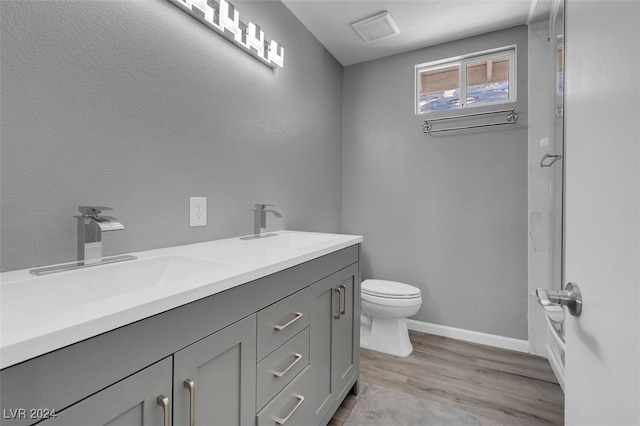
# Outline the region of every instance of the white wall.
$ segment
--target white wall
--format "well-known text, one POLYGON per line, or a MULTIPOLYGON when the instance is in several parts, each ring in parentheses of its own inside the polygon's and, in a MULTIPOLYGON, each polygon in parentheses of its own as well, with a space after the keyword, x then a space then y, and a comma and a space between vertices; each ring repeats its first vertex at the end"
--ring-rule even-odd
POLYGON ((127 230, 104 235, 104 255, 170 246, 252 233, 253 229, 253 203, 273 203, 284 216, 283 220, 269 219, 270 228, 306 229, 311 231, 340 232, 341 223, 342 67, 280 2, 234 1, 244 20, 260 23, 268 38, 278 40, 285 48, 285 68, 273 71, 166 1, 2 1, 1 52, 1 131, 2 135, 1 196, 2 271, 74 260, 76 252, 76 219, 78 205, 105 205, 114 208, 113 215, 123 222, 127 230), (208 227, 189 228, 189 196, 208 196, 208 227))
POLYGON ((519 339, 527 340, 527 56, 527 28, 522 26, 347 67, 344 77, 343 196, 343 232, 364 235, 362 276, 401 281, 420 287, 423 298, 423 305, 414 320, 519 339), (515 107, 520 117, 516 126, 426 135, 421 130, 425 117, 414 115, 414 65, 426 62, 517 43, 518 101, 515 107))

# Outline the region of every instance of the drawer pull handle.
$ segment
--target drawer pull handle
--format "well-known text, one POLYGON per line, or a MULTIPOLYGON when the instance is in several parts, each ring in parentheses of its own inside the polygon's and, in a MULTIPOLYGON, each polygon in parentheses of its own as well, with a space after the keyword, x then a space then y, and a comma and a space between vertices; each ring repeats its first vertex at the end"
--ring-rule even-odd
POLYGON ((184 387, 189 390, 189 404, 190 408, 189 421, 189 426, 195 426, 195 382, 190 379, 185 379, 183 383, 184 387))
POLYGON ((305 399, 306 398, 302 395, 297 394, 299 395, 295 395, 295 396, 298 401, 296 405, 288 415, 284 418, 279 418, 277 417, 274 419, 277 425, 284 425, 287 421, 301 405, 305 399))
POLYGON ((338 313, 334 315, 334 319, 340 319, 341 317, 341 310, 340 306, 341 300, 341 290, 338 288, 334 288, 334 292, 338 294, 338 313))
POLYGON ((344 303, 342 304, 342 308, 340 312, 341 315, 346 315, 346 291, 347 289, 345 285, 343 284, 342 284, 339 286, 344 298, 344 303))
POLYGON ((163 409, 163 425, 166 426, 170 426, 170 417, 169 398, 163 395, 159 395, 156 400, 158 405, 160 405, 163 409))
POLYGON ((294 354, 293 354, 295 358, 293 362, 284 370, 280 372, 275 371, 273 374, 275 377, 280 378, 282 377, 293 367, 302 359, 302 354, 296 353, 294 354))
POLYGON ((294 318, 285 324, 283 325, 275 325, 273 326, 276 331, 281 331, 283 330, 298 320, 303 317, 304 314, 301 312, 296 312, 294 318))

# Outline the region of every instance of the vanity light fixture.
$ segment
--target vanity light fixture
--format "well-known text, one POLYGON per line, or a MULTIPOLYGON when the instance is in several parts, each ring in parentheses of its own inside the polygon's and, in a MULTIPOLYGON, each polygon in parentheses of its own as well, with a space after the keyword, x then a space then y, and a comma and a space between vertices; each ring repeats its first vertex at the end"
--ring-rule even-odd
POLYGON ((272 68, 283 67, 284 63, 284 47, 274 40, 267 41, 263 31, 260 26, 252 22, 246 24, 240 20, 240 14, 233 4, 225 0, 168 0, 173 4, 228 40, 266 65, 272 68))

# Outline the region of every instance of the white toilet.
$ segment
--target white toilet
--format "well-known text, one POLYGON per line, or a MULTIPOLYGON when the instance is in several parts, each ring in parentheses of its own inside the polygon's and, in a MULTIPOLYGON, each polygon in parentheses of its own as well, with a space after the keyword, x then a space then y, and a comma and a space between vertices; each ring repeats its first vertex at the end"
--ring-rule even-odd
POLYGON ((420 289, 410 285, 392 281, 372 279, 367 279, 361 283, 361 330, 360 347, 401 357, 406 357, 412 353, 413 347, 408 337, 407 317, 415 315, 418 311, 422 302, 420 289))

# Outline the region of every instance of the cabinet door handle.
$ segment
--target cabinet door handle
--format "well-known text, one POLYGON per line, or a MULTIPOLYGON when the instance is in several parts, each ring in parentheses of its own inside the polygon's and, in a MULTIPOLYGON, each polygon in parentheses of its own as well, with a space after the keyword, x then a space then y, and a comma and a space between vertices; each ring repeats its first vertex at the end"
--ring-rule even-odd
POLYGON ((189 426, 194 426, 195 422, 195 382, 190 379, 185 379, 183 383, 184 387, 189 390, 189 405, 190 409, 189 418, 189 426))
POLYGON ((286 328, 298 320, 303 317, 304 314, 301 312, 296 312, 294 318, 285 324, 283 325, 275 325, 273 326, 275 330, 280 331, 284 330, 286 328))
POLYGON ((160 405, 163 409, 163 426, 170 426, 170 407, 169 398, 163 395, 159 395, 156 400, 158 405, 160 405))
POLYGON ((334 319, 340 319, 341 317, 341 308, 340 310, 341 296, 340 297, 341 290, 338 288, 333 288, 334 292, 338 294, 338 312, 335 316, 334 314, 334 319))
POLYGON ((347 289, 345 285, 343 284, 342 283, 339 287, 344 296, 344 303, 342 304, 341 315, 346 315, 346 297, 347 289))
POLYGON ((306 398, 302 395, 297 394, 295 396, 298 401, 296 405, 288 415, 284 418, 279 418, 277 417, 274 419, 277 425, 284 425, 288 420, 300 406, 306 398))
POLYGON ((284 370, 280 372, 275 371, 273 374, 275 377, 280 378, 283 376, 294 366, 302 359, 302 354, 296 353, 294 354, 293 354, 295 358, 293 362, 284 370))

